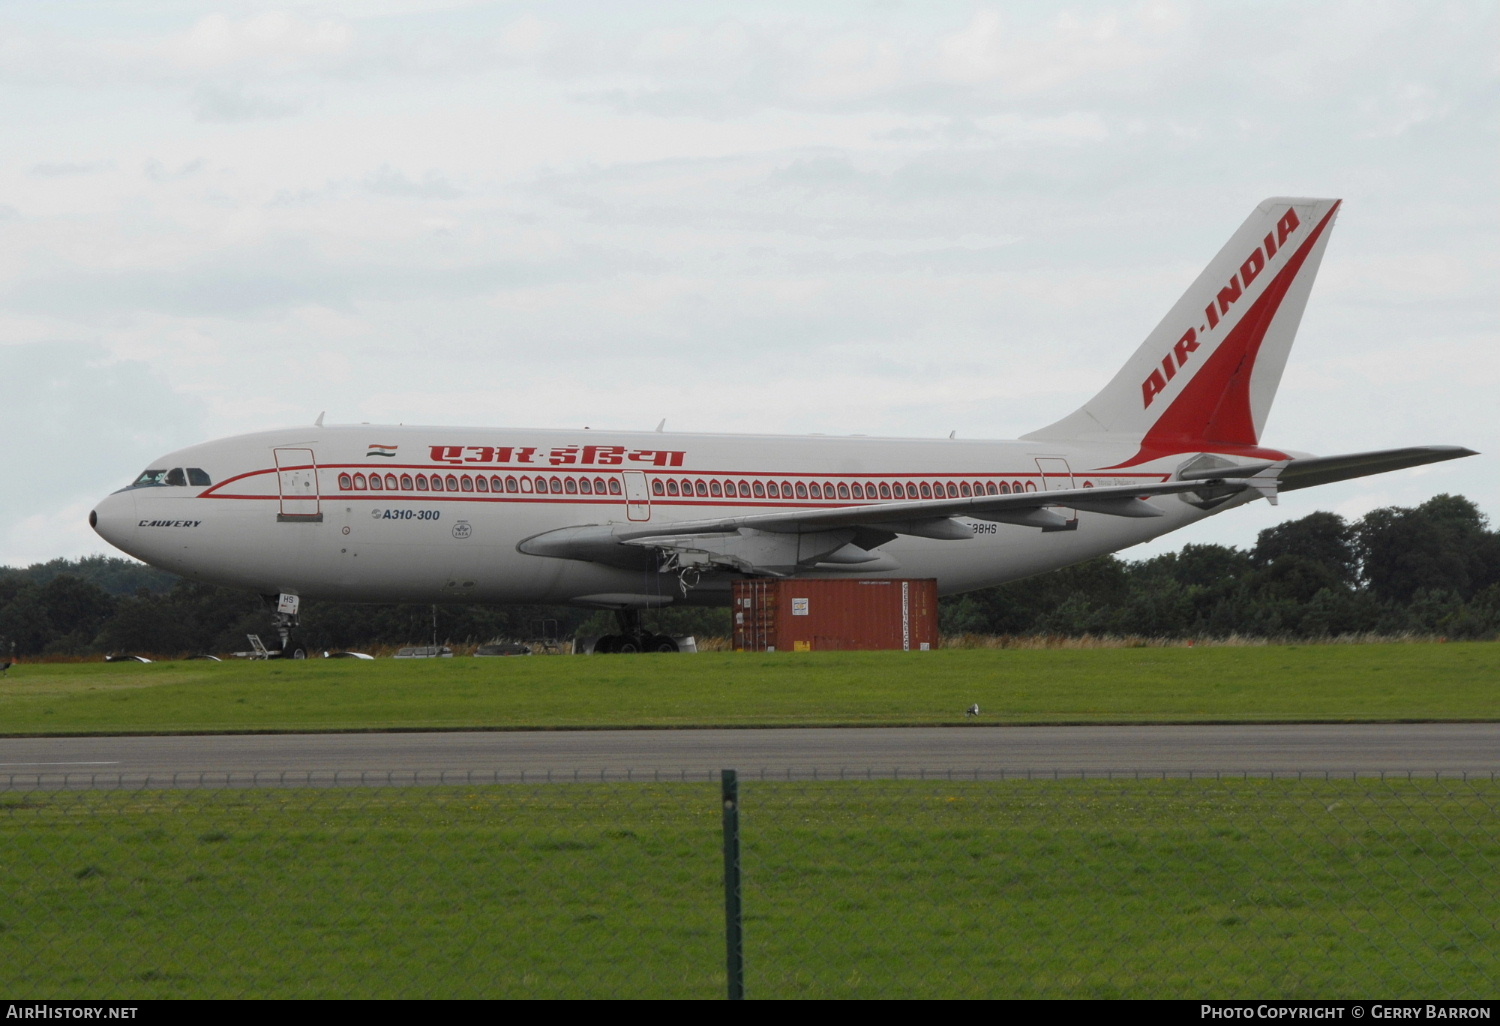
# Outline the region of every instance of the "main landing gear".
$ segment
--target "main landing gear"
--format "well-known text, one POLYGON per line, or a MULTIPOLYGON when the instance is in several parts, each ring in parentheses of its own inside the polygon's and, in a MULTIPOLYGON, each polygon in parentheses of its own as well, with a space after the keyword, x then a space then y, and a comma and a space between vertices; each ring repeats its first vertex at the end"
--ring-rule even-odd
POLYGON ((642 626, 639 609, 625 609, 616 611, 621 633, 600 637, 595 644, 593 651, 597 654, 615 653, 628 654, 647 652, 675 653, 679 651, 677 643, 667 636, 648 633, 642 626))

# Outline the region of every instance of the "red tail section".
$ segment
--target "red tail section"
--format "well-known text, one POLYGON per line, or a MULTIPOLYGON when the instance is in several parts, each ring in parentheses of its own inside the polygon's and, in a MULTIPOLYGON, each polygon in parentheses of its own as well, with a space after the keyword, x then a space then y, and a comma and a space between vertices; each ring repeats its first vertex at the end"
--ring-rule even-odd
POLYGON ((1339 204, 1337 200, 1272 199, 1260 204, 1111 383, 1080 410, 1052 426, 1024 437, 1069 440, 1133 441, 1138 453, 1118 466, 1130 466, 1178 453, 1207 452, 1282 459, 1283 454, 1259 447, 1259 440, 1339 204))

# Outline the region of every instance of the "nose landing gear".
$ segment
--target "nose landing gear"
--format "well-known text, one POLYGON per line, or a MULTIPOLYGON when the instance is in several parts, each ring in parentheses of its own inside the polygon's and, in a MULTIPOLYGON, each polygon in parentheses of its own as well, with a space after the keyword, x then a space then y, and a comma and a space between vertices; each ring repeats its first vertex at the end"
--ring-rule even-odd
POLYGON ((299 625, 298 614, 300 599, 297 595, 280 594, 275 596, 267 595, 261 596, 272 610, 272 627, 280 641, 280 657, 288 659, 307 659, 306 644, 293 633, 299 625))

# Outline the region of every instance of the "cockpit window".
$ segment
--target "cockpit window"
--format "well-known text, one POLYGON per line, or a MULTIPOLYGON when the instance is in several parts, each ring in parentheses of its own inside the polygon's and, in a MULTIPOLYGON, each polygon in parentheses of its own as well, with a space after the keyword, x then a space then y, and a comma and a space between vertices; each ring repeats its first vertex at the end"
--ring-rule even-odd
POLYGON ((185 486, 187 483, 183 468, 174 468, 168 472, 165 482, 168 486, 185 486))
POLYGON ((167 483, 166 479, 169 472, 165 469, 147 469, 137 478, 130 487, 142 487, 163 486, 167 483))
POLYGON ((202 468, 187 468, 187 473, 188 483, 193 486, 207 486, 213 484, 210 477, 202 468))

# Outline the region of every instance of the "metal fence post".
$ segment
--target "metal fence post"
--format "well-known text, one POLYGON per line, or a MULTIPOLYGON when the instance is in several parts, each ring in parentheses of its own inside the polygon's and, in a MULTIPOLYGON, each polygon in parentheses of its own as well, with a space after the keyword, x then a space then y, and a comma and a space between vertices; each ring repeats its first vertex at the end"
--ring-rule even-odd
POLYGON ((737 774, 735 770, 723 769, 722 775, 724 876, 725 895, 727 995, 730 1000, 742 1000, 744 996, 742 926, 737 774))

